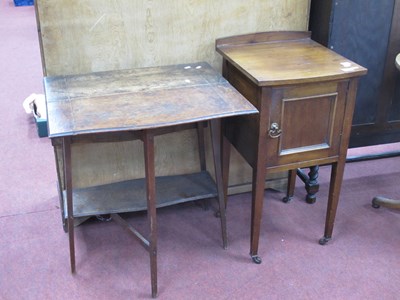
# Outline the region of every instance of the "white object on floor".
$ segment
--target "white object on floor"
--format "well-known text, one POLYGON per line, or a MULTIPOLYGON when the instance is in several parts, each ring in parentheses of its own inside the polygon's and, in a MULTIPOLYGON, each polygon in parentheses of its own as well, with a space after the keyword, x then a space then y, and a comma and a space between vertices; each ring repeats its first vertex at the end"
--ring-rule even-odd
POLYGON ((35 115, 40 118, 47 119, 47 113, 46 109, 45 96, 42 94, 34 94, 34 93, 29 96, 23 101, 23 107, 26 113, 30 114, 31 112, 35 115))

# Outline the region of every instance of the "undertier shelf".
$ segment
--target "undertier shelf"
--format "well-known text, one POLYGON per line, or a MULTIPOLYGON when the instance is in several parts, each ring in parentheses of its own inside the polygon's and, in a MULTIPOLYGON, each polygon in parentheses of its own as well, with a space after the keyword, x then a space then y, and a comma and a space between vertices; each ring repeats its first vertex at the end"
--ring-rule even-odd
MULTIPOLYGON (((85 188, 73 189, 73 211, 74 217, 80 217, 114 213, 119 213, 140 211, 147 210, 146 187, 146 183, 145 179, 137 179, 85 188)), ((216 184, 208 172, 204 171, 199 173, 171 176, 166 176, 156 177, 156 194, 157 208, 185 202, 215 197, 217 196, 216 184)), ((67 203, 63 200, 65 218, 67 218, 67 203)), ((63 199, 66 200, 66 194, 63 190, 63 199)))

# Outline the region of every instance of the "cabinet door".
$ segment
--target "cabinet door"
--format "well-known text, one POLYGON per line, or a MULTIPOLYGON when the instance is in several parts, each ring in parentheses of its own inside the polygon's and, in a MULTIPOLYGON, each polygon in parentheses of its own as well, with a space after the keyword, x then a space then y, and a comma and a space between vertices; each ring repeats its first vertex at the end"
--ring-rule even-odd
POLYGON ((336 82, 304 85, 273 89, 269 105, 268 119, 261 122, 268 122, 267 126, 266 143, 267 167, 287 165, 293 163, 309 161, 320 159, 333 158, 338 156, 343 123, 348 81, 336 82))

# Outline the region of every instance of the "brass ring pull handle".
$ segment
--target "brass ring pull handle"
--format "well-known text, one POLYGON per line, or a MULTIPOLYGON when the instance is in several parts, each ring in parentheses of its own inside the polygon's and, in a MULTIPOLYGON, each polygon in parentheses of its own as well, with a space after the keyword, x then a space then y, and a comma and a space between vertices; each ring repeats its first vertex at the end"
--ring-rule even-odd
POLYGON ((275 123, 272 123, 270 127, 269 132, 268 132, 270 137, 273 138, 277 138, 282 134, 282 130, 280 129, 278 124, 274 122, 275 123))

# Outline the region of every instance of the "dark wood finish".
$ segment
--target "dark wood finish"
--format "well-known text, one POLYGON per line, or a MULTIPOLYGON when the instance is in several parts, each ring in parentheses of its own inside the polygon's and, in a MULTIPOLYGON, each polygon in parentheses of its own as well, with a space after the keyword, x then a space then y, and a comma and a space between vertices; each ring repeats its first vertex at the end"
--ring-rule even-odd
POLYGON ((102 72, 80 75, 45 77, 44 82, 47 102, 49 130, 49 138, 97 133, 117 132, 173 126, 241 114, 253 113, 255 111, 250 104, 245 108, 242 97, 206 63, 193 64, 177 65, 160 68, 146 68, 120 71, 102 72), (242 107, 241 111, 237 111, 237 106, 242 107))
POLYGON ((64 176, 65 180, 67 209, 67 225, 69 237, 70 258, 71 272, 74 274, 76 271, 75 257, 74 228, 73 205, 72 182, 72 173, 71 160, 72 162, 71 153, 71 141, 70 137, 63 138, 64 167, 65 165, 64 171, 65 175, 64 176))
POLYGON ((206 169, 206 155, 204 149, 205 149, 204 136, 204 125, 206 125, 202 122, 198 122, 196 127, 197 131, 198 142, 199 146, 199 153, 200 167, 202 171, 205 171, 206 169))
POLYGON ((149 237, 149 250, 150 260, 151 280, 151 284, 152 296, 154 299, 157 295, 157 230, 156 207, 156 196, 155 167, 154 160, 155 156, 154 147, 154 136, 150 130, 145 130, 143 136, 144 149, 145 167, 146 184, 147 206, 147 212, 149 226, 150 230, 149 237))
POLYGON ((221 222, 223 246, 225 250, 227 247, 227 236, 226 221, 225 202, 224 189, 222 178, 222 172, 221 155, 222 157, 221 148, 221 136, 222 138, 221 129, 221 122, 219 119, 210 121, 211 137, 214 156, 213 154, 214 165, 216 178, 216 184, 218 196, 219 206, 225 208, 219 211, 219 217, 221 222))
POLYGON ((218 196, 223 247, 227 247, 226 219, 221 169, 221 152, 220 145, 221 137, 220 118, 232 116, 256 113, 256 109, 225 80, 206 63, 198 63, 187 65, 180 65, 68 76, 46 77, 44 81, 48 113, 48 123, 49 135, 55 147, 62 143, 64 178, 64 191, 60 190, 60 196, 65 197, 70 250, 71 271, 75 273, 74 224, 74 217, 93 214, 112 213, 117 222, 133 233, 149 253, 150 261, 152 297, 157 297, 157 230, 156 207, 213 196, 218 196), (145 180, 127 181, 81 189, 74 189, 72 179, 71 149, 74 143, 90 143, 123 141, 137 138, 142 140, 144 145, 145 171, 145 180), (201 169, 199 174, 166 177, 156 179, 154 139, 155 136, 197 124, 201 136, 203 125, 197 122, 210 122, 215 170, 216 186, 204 169, 205 165, 204 156, 200 153, 201 169), (150 232, 147 239, 114 213, 147 209, 150 232), (188 186, 184 186, 192 179, 197 179, 188 186), (142 198, 146 199, 145 206, 142 198))
POLYGON ((395 57, 400 51, 400 0, 377 1, 371 0, 328 0, 324 1, 312 0, 311 4, 309 28, 312 32, 312 38, 338 53, 368 68, 368 75, 360 79, 356 102, 349 147, 360 147, 400 141, 400 75, 396 70, 394 63, 395 57))
MULTIPOLYGON (((305 188, 307 192, 306 198, 306 202, 312 204, 316 202, 316 194, 319 190, 318 176, 319 174, 319 166, 314 166, 310 167, 310 170, 307 175, 304 173, 302 169, 297 169, 296 173, 303 182, 305 184, 305 188)), ((293 182, 294 186, 295 182, 293 182)))
POLYGON ((288 183, 287 188, 286 195, 282 200, 283 202, 287 202, 286 203, 291 201, 293 196, 294 196, 295 185, 297 173, 296 170, 289 170, 288 175, 288 183))
MULTIPOLYGON (((354 106, 358 78, 366 73, 366 69, 311 40, 309 32, 269 32, 221 39, 216 41, 216 48, 223 58, 223 76, 259 110, 259 114, 229 118, 224 121, 224 134, 229 141, 243 156, 253 169, 253 177, 250 255, 255 263, 262 263, 258 253, 258 248, 264 193, 263 182, 268 173, 278 171, 291 171, 289 183, 294 184, 293 173, 295 169, 324 164, 332 164, 331 180, 324 236, 320 242, 324 243, 331 238, 342 179, 354 106)), ((227 159, 223 159, 223 173, 226 177, 227 159)), ((229 147, 224 144, 224 155, 229 156, 229 147)), ((292 193, 293 187, 289 186, 288 194, 292 193)))
MULTIPOLYGON (((332 1, 328 0, 324 1, 314 0, 311 3, 309 28, 312 32, 312 38, 322 44, 342 55, 368 68, 368 74, 361 79, 359 84, 353 121, 349 147, 359 147, 400 141, 400 75, 396 71, 393 63, 395 55, 400 51, 400 0, 389 0, 381 2, 370 0, 355 0, 351 1, 343 0, 332 1)), ((400 151, 387 153, 369 154, 353 157, 348 157, 346 161, 351 162, 400 155, 400 151)), ((309 190, 308 183, 311 179, 299 168, 298 172, 299 176, 306 184, 307 200, 315 198, 315 193, 309 190)), ((316 182, 313 187, 318 191, 318 183, 316 182)))
MULTIPOLYGON (((75 217, 81 217, 98 215, 110 213, 117 213, 142 211, 147 209, 145 184, 145 179, 136 179, 134 180, 124 181, 86 188, 73 189, 73 195, 74 203, 73 208, 75 217), (112 203, 109 199, 113 199, 112 203)), ((159 208, 189 201, 193 201, 215 197, 219 196, 218 195, 214 181, 208 172, 202 171, 197 173, 189 174, 165 176, 158 176, 156 179, 156 206, 159 208)), ((62 197, 65 199, 65 190, 62 197)), ((63 205, 66 205, 66 200, 63 205)))

